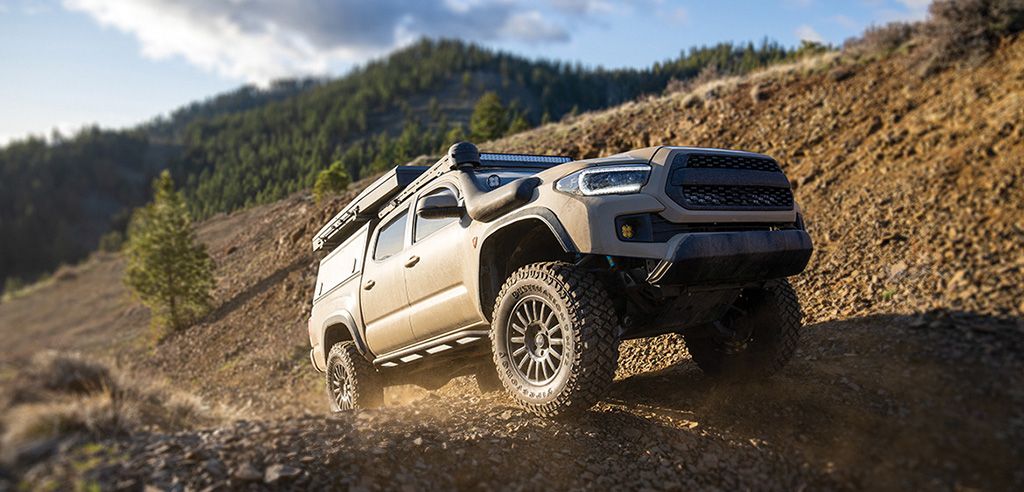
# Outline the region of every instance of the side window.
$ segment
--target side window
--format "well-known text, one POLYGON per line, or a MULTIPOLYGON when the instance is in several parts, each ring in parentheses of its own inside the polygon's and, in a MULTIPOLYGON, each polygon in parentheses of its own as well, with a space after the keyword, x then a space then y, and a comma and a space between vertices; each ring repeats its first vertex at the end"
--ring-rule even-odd
POLYGON ((376 260, 382 260, 391 256, 401 251, 403 247, 404 234, 407 221, 407 212, 403 211, 400 215, 391 220, 389 223, 382 227, 377 237, 375 245, 373 258, 376 260))
MULTIPOLYGON (((459 219, 454 217, 444 218, 425 218, 417 216, 415 222, 414 242, 417 242, 444 227, 448 225, 459 221, 459 219)), ((450 188, 442 187, 423 196, 421 199, 430 196, 448 195, 455 197, 455 193, 450 188)))
POLYGON ((318 271, 318 285, 316 295, 320 295, 332 289, 339 284, 348 279, 357 272, 366 246, 368 229, 365 225, 359 232, 336 249, 321 261, 318 271))

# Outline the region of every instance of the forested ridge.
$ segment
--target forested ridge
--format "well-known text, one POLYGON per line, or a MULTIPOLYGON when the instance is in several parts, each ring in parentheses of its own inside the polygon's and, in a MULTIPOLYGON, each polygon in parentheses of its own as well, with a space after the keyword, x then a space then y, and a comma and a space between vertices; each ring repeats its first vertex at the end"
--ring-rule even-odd
POLYGON ((18 140, 0 149, 0 277, 8 287, 78 259, 95 249, 104 232, 123 230, 132 209, 149 199, 149 183, 162 169, 170 169, 197 218, 270 201, 311 186, 318 173, 336 162, 353 178, 391 167, 418 155, 435 153, 453 140, 465 138, 487 139, 521 130, 574 113, 614 106, 644 94, 659 93, 672 81, 685 81, 704 73, 735 74, 796 57, 815 46, 790 49, 773 42, 719 45, 689 49, 678 57, 643 69, 606 70, 575 63, 529 59, 454 40, 423 40, 334 80, 284 80, 264 89, 245 87, 177 110, 127 130, 83 129, 74 135, 18 140), (487 103, 488 124, 470 124, 475 107, 487 103))

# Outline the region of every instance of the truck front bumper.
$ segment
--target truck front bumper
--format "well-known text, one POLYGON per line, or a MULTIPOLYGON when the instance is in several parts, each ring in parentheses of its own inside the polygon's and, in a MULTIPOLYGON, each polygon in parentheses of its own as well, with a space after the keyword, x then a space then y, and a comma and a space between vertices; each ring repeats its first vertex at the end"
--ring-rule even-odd
POLYGON ((802 272, 809 261, 812 251, 811 239, 805 230, 794 230, 693 233, 685 234, 667 259, 662 260, 650 271, 647 281, 655 285, 697 285, 748 282, 786 277, 802 272))

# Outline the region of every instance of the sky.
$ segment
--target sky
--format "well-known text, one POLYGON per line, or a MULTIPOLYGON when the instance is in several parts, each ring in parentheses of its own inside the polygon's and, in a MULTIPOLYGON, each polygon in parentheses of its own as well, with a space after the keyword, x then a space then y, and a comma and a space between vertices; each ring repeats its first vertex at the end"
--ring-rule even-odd
POLYGON ((0 0, 0 144, 32 134, 47 136, 56 128, 66 134, 88 124, 119 128, 143 122, 181 106, 247 84, 265 85, 274 79, 299 76, 339 76, 356 66, 425 36, 458 38, 531 57, 579 61, 589 66, 640 67, 675 57, 689 47, 726 41, 756 41, 766 37, 792 46, 805 39, 837 45, 871 25, 925 18, 929 0, 726 0, 703 2, 684 0, 444 0, 433 2, 426 0, 0 0))

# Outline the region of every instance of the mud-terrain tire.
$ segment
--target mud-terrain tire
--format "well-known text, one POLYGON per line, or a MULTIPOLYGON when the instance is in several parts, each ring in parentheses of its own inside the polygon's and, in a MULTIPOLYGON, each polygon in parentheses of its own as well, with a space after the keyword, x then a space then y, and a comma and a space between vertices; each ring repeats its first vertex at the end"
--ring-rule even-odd
POLYGON ((506 281, 496 299, 492 320, 491 340, 493 357, 498 376, 507 392, 525 409, 539 416, 550 417, 579 413, 589 408, 605 395, 613 379, 618 360, 618 320, 607 292, 595 276, 566 262, 544 262, 527 265, 514 272, 506 281))
POLYGON ((326 382, 326 391, 331 411, 338 412, 355 409, 371 408, 381 406, 383 402, 383 385, 379 374, 372 364, 359 353, 353 341, 336 343, 331 349, 327 359, 326 382))
POLYGON ((750 334, 743 340, 728 339, 714 336, 685 336, 685 342, 692 359, 705 374, 728 380, 747 380, 762 379, 772 376, 788 363, 796 351, 801 333, 801 310, 795 291, 786 279, 768 283, 762 288, 745 290, 735 304, 738 309, 732 310, 722 321, 726 326, 750 334))

